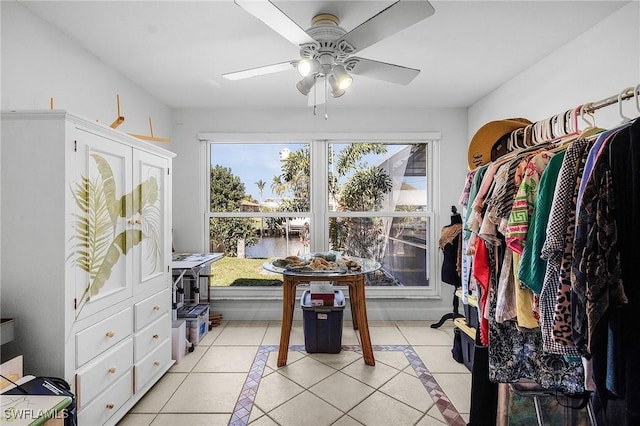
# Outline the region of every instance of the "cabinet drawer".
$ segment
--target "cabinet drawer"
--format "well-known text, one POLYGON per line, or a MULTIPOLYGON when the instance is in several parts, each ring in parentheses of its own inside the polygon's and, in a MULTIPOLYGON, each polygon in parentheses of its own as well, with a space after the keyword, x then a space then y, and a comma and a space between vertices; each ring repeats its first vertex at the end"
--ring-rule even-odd
POLYGON ((136 331, 140 330, 153 321, 169 311, 171 300, 171 295, 169 290, 165 290, 137 303, 134 305, 135 323, 135 329, 136 331))
POLYGON ((133 393, 133 373, 130 369, 120 379, 88 405, 81 408, 78 414, 78 425, 103 425, 130 399, 133 393))
POLYGON ((171 359, 171 339, 166 339, 152 352, 138 363, 135 364, 135 392, 139 392, 155 375, 162 371, 166 371, 166 366, 173 362, 171 359))
POLYGON ((99 354, 110 348, 130 335, 132 331, 132 314, 130 307, 76 334, 76 368, 81 366, 99 354))
POLYGON ((165 312, 165 315, 134 335, 134 359, 136 363, 157 347, 165 340, 169 338, 171 331, 171 323, 169 314, 165 312))
POLYGON ((131 369, 133 365, 133 339, 129 338, 119 344, 106 352, 77 371, 76 376, 77 383, 76 392, 79 405, 85 405, 90 402, 106 388, 110 386, 131 369))

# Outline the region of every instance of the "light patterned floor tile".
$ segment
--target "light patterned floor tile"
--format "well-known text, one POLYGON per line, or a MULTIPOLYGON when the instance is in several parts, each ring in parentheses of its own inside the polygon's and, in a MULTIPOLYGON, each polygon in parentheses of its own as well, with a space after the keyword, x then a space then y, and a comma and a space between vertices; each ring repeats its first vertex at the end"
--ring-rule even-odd
POLYGON ((389 380, 394 376, 400 372, 396 369, 388 366, 382 363, 378 363, 374 366, 365 365, 363 362, 355 362, 340 370, 344 373, 372 387, 377 388, 389 380))
POLYGON ((460 413, 470 413, 471 374, 460 374, 438 373, 433 375, 435 379, 453 404, 460 413))
POLYGON ((253 345, 255 346, 260 345, 263 340, 267 327, 267 323, 246 322, 234 322, 229 324, 221 331, 219 336, 215 340, 212 345, 214 346, 219 345, 240 345, 253 345))
POLYGON ((241 390, 246 379, 246 373, 191 373, 183 382, 172 397, 160 412, 167 413, 232 413, 241 390))
POLYGON ((453 343, 452 336, 443 328, 433 329, 429 327, 415 327, 399 325, 399 329, 409 344, 414 346, 419 345, 434 345, 447 346, 451 347, 453 343))
MULTIPOLYGON (((289 351, 287 357, 287 364, 289 365, 294 363, 307 356, 306 352, 296 351, 289 351)), ((280 367, 277 366, 278 350, 270 352, 267 363, 268 367, 274 370, 278 370, 280 367)))
POLYGON ((334 368, 328 366, 310 357, 306 357, 296 362, 289 364, 279 369, 278 372, 303 387, 307 388, 317 383, 336 372, 334 368))
POLYGON ((334 423, 333 422, 332 426, 362 426, 362 424, 351 417, 347 415, 344 415, 334 423))
POLYGON ((188 352, 184 357, 179 364, 175 364, 170 368, 169 372, 190 372, 199 361, 209 348, 209 346, 201 346, 199 345, 195 347, 193 352, 188 352))
POLYGON ((268 412, 278 406, 289 400, 304 391, 305 389, 281 374, 272 374, 261 379, 255 398, 254 404, 264 412, 268 412))
POLYGON ((379 391, 400 400, 406 404, 422 412, 426 412, 434 403, 428 392, 421 381, 417 377, 404 373, 397 375, 378 389, 379 391))
POLYGON ((333 375, 309 388, 309 391, 338 408, 344 412, 348 411, 354 407, 375 391, 375 389, 345 374, 339 372, 333 375))
POLYGON ((150 414, 137 414, 129 412, 124 418, 117 423, 117 426, 149 426, 157 415, 156 413, 150 414))
POLYGON ((198 344, 198 346, 210 346, 215 340, 219 335, 224 328, 224 326, 220 325, 221 326, 213 327, 211 328, 198 344))
POLYGON ((370 337, 372 345, 404 345, 408 344, 407 340, 396 326, 379 326, 371 327, 371 325, 369 329, 370 333, 370 337))
POLYGON ((229 422, 230 414, 214 414, 216 413, 198 414, 182 413, 178 414, 172 413, 161 413, 151 424, 151 426, 227 426, 229 422))
POLYGON ((181 384, 185 381, 188 376, 186 373, 167 373, 160 379, 130 411, 132 413, 158 413, 174 394, 181 384))
POLYGON ((351 350, 343 350, 337 354, 332 354, 318 353, 307 355, 333 368, 338 370, 343 368, 348 365, 354 362, 361 361, 362 356, 358 353, 351 350))
POLYGON ((263 415, 263 416, 250 423, 251 426, 278 426, 278 424, 269 417, 267 415, 263 415))
POLYGON ((414 426, 440 426, 447 425, 447 424, 442 417, 438 409, 436 408, 432 411, 437 413, 440 417, 443 420, 439 420, 427 414, 414 426))
POLYGON ((280 426, 298 426, 302 425, 327 426, 332 424, 343 415, 343 413, 316 396, 307 391, 305 391, 286 403, 272 411, 269 414, 280 426))
POLYGON ((409 366, 409 362, 405 354, 401 351, 374 351, 374 356, 377 363, 383 363, 391 367, 401 370, 409 366))
POLYGON ((414 350, 422 360, 425 365, 431 373, 466 373, 470 371, 467 368, 463 363, 459 363, 453 359, 451 351, 451 346, 413 346, 414 350))
POLYGON ((258 346, 212 346, 202 357, 196 366, 191 371, 195 372, 249 372, 251 366, 258 350, 258 346))
POLYGON ((407 405, 380 392, 376 392, 348 413, 349 415, 365 425, 413 425, 421 418, 423 413, 407 405))

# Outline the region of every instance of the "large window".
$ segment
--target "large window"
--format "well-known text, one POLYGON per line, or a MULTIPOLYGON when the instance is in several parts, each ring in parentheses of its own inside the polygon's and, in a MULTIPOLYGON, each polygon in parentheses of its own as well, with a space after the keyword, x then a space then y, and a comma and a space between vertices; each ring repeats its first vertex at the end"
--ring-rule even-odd
POLYGON ((225 286, 278 286, 278 276, 270 276, 260 266, 269 259, 318 251, 335 250, 348 255, 375 259, 383 265, 380 271, 367 277, 367 286, 390 288, 414 288, 433 289, 432 266, 434 261, 432 184, 433 144, 430 140, 404 141, 360 141, 316 140, 289 142, 231 141, 209 140, 207 144, 208 170, 207 204, 208 208, 208 250, 227 254, 224 259, 214 264, 213 273, 220 273, 211 282, 225 286))

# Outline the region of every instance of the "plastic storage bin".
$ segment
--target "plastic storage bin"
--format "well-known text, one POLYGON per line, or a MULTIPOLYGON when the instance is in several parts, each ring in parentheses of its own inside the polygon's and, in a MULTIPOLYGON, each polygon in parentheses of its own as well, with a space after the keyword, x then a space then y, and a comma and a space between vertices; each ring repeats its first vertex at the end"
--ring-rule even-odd
POLYGON ((210 304, 192 304, 190 305, 185 305, 179 309, 177 315, 179 319, 185 319, 187 323, 186 328, 189 341, 193 345, 197 345, 208 332, 209 314, 210 304))
POLYGON ((345 300, 343 292, 339 290, 335 290, 335 301, 334 306, 311 306, 311 295, 309 290, 305 290, 302 295, 301 300, 301 305, 303 312, 303 325, 305 344, 305 348, 308 353, 339 353, 341 350, 341 346, 343 322, 343 314, 345 306, 345 300))

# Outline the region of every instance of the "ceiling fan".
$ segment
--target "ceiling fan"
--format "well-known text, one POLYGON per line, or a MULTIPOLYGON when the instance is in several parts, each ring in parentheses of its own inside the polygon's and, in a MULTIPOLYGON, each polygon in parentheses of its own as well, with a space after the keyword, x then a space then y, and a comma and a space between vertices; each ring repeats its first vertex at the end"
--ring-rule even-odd
POLYGON ((420 70, 368 59, 351 55, 434 14, 434 7, 426 0, 398 0, 361 24, 348 32, 339 26, 339 18, 332 14, 322 13, 313 17, 310 29, 304 30, 270 0, 235 0, 236 4, 269 26, 275 31, 300 48, 300 58, 280 63, 223 74, 228 80, 237 80, 289 70, 293 67, 297 69, 302 78, 295 87, 306 97, 317 82, 323 80, 325 91, 320 91, 321 97, 314 96, 314 104, 324 103, 324 92, 330 92, 333 98, 342 96, 353 82, 351 74, 360 75, 406 86, 419 74, 420 70))

